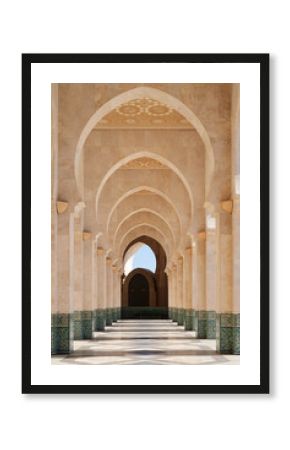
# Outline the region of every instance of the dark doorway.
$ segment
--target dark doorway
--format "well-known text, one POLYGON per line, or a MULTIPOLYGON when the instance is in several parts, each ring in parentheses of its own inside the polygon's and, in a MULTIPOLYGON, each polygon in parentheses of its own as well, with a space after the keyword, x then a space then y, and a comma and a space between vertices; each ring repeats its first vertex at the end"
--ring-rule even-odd
POLYGON ((133 277, 130 281, 129 285, 128 306, 133 306, 138 307, 149 306, 149 285, 145 277, 141 274, 137 274, 133 276, 133 277))

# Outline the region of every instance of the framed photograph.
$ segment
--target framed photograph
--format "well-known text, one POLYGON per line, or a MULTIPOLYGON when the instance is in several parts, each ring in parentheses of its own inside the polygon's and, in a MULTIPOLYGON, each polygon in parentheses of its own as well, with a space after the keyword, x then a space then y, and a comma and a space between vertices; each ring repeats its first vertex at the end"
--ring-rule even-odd
POLYGON ((22 54, 22 144, 23 148, 22 255, 23 286, 22 311, 22 393, 141 393, 145 394, 212 393, 269 393, 269 54, 22 54))

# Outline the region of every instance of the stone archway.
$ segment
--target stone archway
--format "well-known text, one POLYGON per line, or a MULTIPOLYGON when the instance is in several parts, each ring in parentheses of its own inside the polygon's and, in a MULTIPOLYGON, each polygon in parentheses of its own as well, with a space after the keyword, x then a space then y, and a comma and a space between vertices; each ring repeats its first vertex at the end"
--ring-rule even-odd
POLYGON ((186 119, 198 133, 204 145, 206 162, 205 175, 205 188, 206 196, 208 195, 215 168, 215 159, 212 144, 206 129, 200 120, 193 111, 189 108, 179 99, 162 90, 146 86, 142 86, 131 89, 116 96, 104 104, 91 116, 82 130, 76 147, 74 164, 76 185, 81 198, 84 198, 83 185, 83 173, 82 154, 85 142, 93 128, 97 123, 113 109, 133 99, 138 99, 146 96, 158 100, 174 109, 186 119))
POLYGON ((156 270, 154 274, 150 271, 145 269, 136 269, 129 273, 126 278, 123 274, 122 293, 122 318, 168 318, 168 282, 167 275, 165 271, 167 260, 166 254, 161 244, 155 239, 146 235, 142 235, 132 241, 125 249, 123 253, 123 260, 126 261, 126 254, 131 251, 129 250, 138 243, 142 243, 148 245, 156 256, 156 270), (129 283, 136 274, 142 274, 146 279, 149 286, 149 305, 138 308, 130 306, 129 297, 129 283))
POLYGON ((148 270, 141 268, 137 268, 128 274, 128 276, 123 280, 122 293, 122 307, 156 307, 156 285, 155 274, 148 270))

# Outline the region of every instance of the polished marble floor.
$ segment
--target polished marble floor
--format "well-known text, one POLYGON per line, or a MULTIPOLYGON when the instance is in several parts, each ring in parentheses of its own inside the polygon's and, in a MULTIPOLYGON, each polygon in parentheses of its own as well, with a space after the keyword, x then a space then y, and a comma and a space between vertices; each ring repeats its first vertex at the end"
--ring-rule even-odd
POLYGON ((111 326, 107 327, 105 332, 95 332, 91 340, 74 341, 74 351, 68 355, 58 355, 52 357, 52 364, 68 364, 91 365, 99 364, 106 365, 114 365, 118 364, 129 365, 170 365, 175 364, 196 365, 205 364, 209 365, 218 364, 239 364, 241 357, 234 355, 221 355, 216 353, 215 348, 216 344, 215 340, 203 339, 196 339, 196 332, 185 331, 183 327, 178 325, 170 320, 121 320, 111 326))

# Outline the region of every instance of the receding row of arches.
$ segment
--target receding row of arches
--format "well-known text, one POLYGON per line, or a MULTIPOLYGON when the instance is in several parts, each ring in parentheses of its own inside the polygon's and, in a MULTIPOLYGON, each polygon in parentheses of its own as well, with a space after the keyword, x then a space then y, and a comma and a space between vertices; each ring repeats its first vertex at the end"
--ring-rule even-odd
POLYGON ((236 189, 236 180, 239 175, 239 149, 237 136, 239 132, 239 85, 121 85, 57 85, 52 86, 52 342, 52 353, 71 351, 73 339, 91 338, 93 333, 103 330, 122 317, 168 317, 205 338, 218 335, 217 350, 238 353, 239 281, 239 193, 236 189), (145 244, 155 255, 156 269, 132 266, 133 255, 145 244), (222 327, 223 319, 227 314, 236 326, 222 327), (229 333, 229 327, 232 334, 227 343, 223 344, 222 333, 229 333), (54 327, 54 322, 66 325, 54 327))

